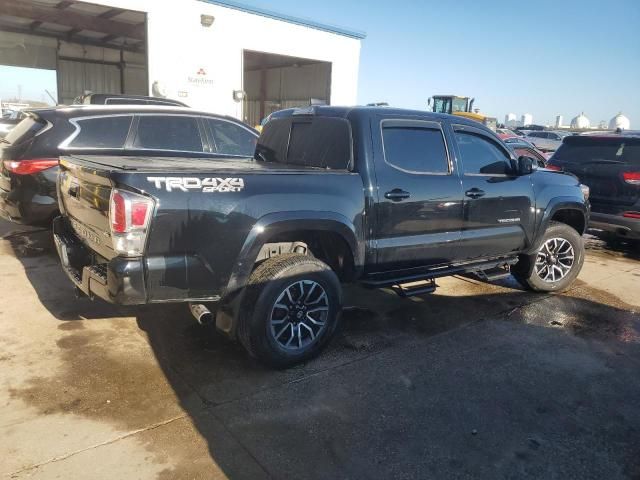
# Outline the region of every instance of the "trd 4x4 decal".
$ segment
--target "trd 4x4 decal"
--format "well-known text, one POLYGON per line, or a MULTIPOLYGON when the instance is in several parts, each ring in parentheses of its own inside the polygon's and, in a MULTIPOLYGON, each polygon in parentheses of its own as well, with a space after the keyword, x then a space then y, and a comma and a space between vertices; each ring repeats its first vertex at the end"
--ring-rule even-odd
POLYGON ((243 190, 244 186, 244 182, 242 178, 211 178, 183 177, 147 177, 148 181, 154 184, 157 189, 165 189, 168 193, 177 190, 187 192, 191 190, 199 190, 205 193, 218 192, 222 193, 233 192, 239 192, 243 190))

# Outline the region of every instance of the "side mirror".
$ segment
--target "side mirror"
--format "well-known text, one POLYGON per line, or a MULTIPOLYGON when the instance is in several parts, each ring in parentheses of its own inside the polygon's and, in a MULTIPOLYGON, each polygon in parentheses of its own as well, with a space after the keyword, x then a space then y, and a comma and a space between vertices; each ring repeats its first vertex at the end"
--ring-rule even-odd
POLYGON ((526 156, 519 156, 517 163, 517 174, 521 176, 528 175, 532 173, 534 169, 534 164, 537 164, 536 160, 530 157, 526 156))

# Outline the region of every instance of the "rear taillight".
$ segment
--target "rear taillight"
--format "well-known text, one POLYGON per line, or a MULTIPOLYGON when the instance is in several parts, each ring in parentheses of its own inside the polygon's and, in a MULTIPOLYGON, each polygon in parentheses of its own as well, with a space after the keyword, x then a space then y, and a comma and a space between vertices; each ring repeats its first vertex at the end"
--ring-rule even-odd
POLYGON ((625 182, 632 185, 640 185, 640 172, 623 172, 622 176, 625 182))
POLYGON ((562 171, 562 167, 556 166, 557 165, 548 164, 544 167, 548 170, 557 171, 562 171))
POLYGON ((636 219, 640 219, 640 212, 630 211, 628 211, 623 213, 623 217, 636 219))
POLYGON ((25 175, 34 174, 58 165, 58 158, 39 158, 35 159, 13 160, 6 160, 3 162, 6 169, 14 174, 25 175))
POLYGON ((117 189, 113 189, 111 194, 109 215, 112 240, 114 250, 119 254, 129 256, 137 256, 143 254, 149 224, 155 203, 153 199, 142 195, 117 189))

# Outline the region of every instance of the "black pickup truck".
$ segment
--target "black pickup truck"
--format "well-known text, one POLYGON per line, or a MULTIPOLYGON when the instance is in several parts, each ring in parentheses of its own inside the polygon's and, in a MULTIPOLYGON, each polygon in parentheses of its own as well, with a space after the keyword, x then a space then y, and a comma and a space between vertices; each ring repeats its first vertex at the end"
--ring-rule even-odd
POLYGON ((54 223, 54 236, 63 267, 80 291, 120 305, 189 301, 193 315, 241 342, 255 358, 279 368, 309 359, 326 345, 338 325, 341 307, 341 283, 358 282, 373 288, 391 288, 402 297, 433 292, 436 277, 474 273, 487 280, 512 273, 524 286, 537 291, 562 291, 576 279, 584 259, 583 233, 589 217, 588 190, 572 175, 538 169, 529 157, 514 158, 492 131, 473 121, 441 114, 384 108, 315 107, 274 113, 261 134, 254 158, 213 159, 104 156, 63 156, 58 184, 61 215, 54 223))

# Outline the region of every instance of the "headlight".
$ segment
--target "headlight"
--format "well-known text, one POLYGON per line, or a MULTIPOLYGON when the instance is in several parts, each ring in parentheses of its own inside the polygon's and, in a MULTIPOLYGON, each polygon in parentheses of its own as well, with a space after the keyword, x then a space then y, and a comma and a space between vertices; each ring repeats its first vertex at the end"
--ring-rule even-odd
POLYGON ((583 184, 580 184, 580 188, 583 194, 585 200, 588 200, 589 198, 590 190, 588 186, 583 184))

